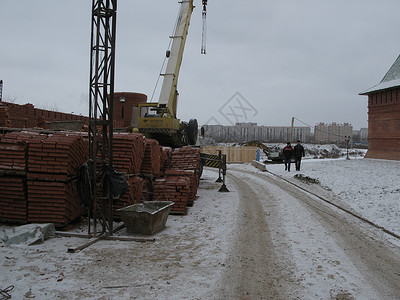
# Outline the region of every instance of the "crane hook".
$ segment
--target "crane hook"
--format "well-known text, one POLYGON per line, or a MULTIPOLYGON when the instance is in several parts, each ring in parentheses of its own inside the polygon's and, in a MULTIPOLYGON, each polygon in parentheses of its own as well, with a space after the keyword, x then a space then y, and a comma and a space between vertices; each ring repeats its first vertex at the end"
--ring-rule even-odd
POLYGON ((201 53, 202 54, 206 54, 206 10, 207 0, 203 0, 202 2, 203 6, 202 17, 203 21, 202 36, 201 53))

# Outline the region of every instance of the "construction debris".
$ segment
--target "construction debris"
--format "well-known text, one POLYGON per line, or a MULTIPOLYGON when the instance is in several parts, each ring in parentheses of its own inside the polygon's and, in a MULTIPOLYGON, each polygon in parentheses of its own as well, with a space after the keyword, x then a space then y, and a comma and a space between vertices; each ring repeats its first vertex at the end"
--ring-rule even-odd
POLYGON ((50 223, 51 224, 29 224, 2 230, 0 232, 0 239, 4 242, 6 246, 20 244, 27 245, 31 245, 43 242, 45 240, 54 236, 55 234, 55 229, 54 224, 50 223))

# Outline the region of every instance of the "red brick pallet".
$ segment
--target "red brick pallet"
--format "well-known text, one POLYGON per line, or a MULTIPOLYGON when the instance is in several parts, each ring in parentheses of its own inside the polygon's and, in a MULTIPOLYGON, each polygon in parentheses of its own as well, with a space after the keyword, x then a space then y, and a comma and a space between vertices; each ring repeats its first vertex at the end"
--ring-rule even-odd
POLYGON ((151 139, 145 139, 145 147, 144 156, 142 164, 140 173, 143 174, 149 175, 153 175, 157 176, 160 175, 161 163, 161 154, 160 147, 158 141, 151 139))
POLYGON ((198 176, 194 170, 186 170, 168 169, 170 170, 166 170, 165 175, 168 176, 178 176, 185 177, 189 178, 190 182, 188 200, 187 206, 193 206, 193 205, 197 191, 199 180, 198 176))
POLYGON ((81 209, 76 184, 73 180, 77 168, 87 160, 87 143, 79 133, 69 133, 63 132, 51 134, 40 134, 36 132, 22 131, 24 132, 10 132, 3 136, 0 143, 0 170, 1 182, 10 184, 0 192, 0 208, 7 207, 7 215, 3 214, 0 218, 8 220, 17 220, 23 222, 52 222, 59 226, 63 226, 71 222, 81 215, 81 209), (20 176, 11 177, 11 174, 17 175, 18 171, 20 176))
POLYGON ((178 176, 172 176, 160 179, 156 179, 154 183, 154 194, 153 201, 173 201, 174 205, 171 207, 170 214, 187 214, 187 206, 190 190, 190 179, 186 177, 178 176))
POLYGON ((172 152, 172 164, 171 168, 175 169, 188 170, 195 170, 196 172, 199 170, 200 158, 200 149, 189 146, 184 146, 184 147, 176 149, 172 152))
POLYGON ((50 222, 55 224, 56 227, 62 227, 70 223, 76 219, 81 215, 81 211, 79 198, 77 192, 76 182, 74 181, 59 182, 51 181, 43 181, 31 180, 27 179, 28 211, 28 222, 33 223, 37 222, 42 223, 50 222))
POLYGON ((11 121, 9 119, 8 107, 0 105, 0 127, 10 127, 11 125, 11 121))
POLYGON ((27 151, 27 144, 22 142, 15 141, 13 142, 2 142, 0 145, 0 169, 5 170, 26 171, 27 165, 26 157, 27 151))
POLYGON ((161 164, 160 170, 162 175, 164 174, 166 170, 170 169, 172 165, 172 149, 173 148, 160 146, 161 156, 161 161, 160 166, 161 164))
POLYGON ((128 181, 129 187, 125 194, 118 200, 113 203, 114 217, 119 218, 120 218, 119 214, 115 211, 118 209, 141 202, 142 191, 143 179, 137 176, 133 176, 128 179, 128 181))
POLYGON ((76 170, 87 160, 87 144, 83 138, 77 135, 70 135, 66 133, 59 133, 47 137, 49 138, 42 140, 32 138, 29 142, 29 149, 28 172, 31 174, 37 173, 46 174, 64 174, 72 176, 75 175, 76 170))
POLYGON ((122 172, 129 174, 139 174, 142 164, 144 156, 144 139, 143 135, 139 134, 131 133, 114 133, 113 138, 113 162, 114 166, 117 171, 122 172))
POLYGON ((27 211, 26 186, 26 180, 24 177, 4 176, 0 176, 0 220, 1 220, 23 224, 27 223, 27 211))
POLYGON ((28 153, 28 141, 39 134, 20 132, 11 132, 4 135, 1 140, 0 147, 0 170, 25 171, 27 171, 28 159, 27 155, 28 153))

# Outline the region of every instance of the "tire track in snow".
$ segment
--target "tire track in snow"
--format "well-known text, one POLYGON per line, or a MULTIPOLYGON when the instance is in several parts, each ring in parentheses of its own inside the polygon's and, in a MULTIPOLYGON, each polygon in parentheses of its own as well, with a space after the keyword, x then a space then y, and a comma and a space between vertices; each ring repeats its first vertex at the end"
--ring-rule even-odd
MULTIPOLYGON (((236 235, 232 242, 226 263, 222 281, 218 286, 217 295, 215 299, 288 299, 285 293, 285 289, 284 278, 291 278, 292 270, 286 266, 279 263, 271 239, 271 235, 265 217, 264 211, 258 195, 253 189, 253 187, 238 177, 231 174, 228 176, 233 180, 239 194, 240 200, 237 221, 235 228, 236 235)), ((269 194, 267 189, 263 188, 264 196, 269 194)))
MULTIPOLYGON (((233 169, 234 172, 239 172, 241 180, 247 180, 254 187, 267 184, 271 184, 280 189, 282 194, 286 194, 298 200, 310 213, 313 218, 325 228, 330 238, 332 237, 345 254, 359 271, 367 280, 367 284, 377 291, 381 299, 400 299, 400 288, 398 288, 400 264, 399 253, 378 240, 368 236, 360 228, 361 222, 342 213, 336 209, 327 205, 308 193, 300 190, 284 181, 277 178, 254 172, 233 169)), ((352 291, 357 294, 365 292, 366 286, 359 287, 355 286, 352 291)), ((368 299, 374 299, 371 294, 368 299)))

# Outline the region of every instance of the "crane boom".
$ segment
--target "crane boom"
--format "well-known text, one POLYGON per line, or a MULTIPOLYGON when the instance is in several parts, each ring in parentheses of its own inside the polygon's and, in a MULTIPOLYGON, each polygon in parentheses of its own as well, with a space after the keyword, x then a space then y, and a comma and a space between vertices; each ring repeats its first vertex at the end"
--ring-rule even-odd
MULTIPOLYGON (((194 8, 193 4, 193 0, 182 0, 178 2, 181 4, 173 36, 169 37, 172 38, 171 49, 167 51, 168 62, 166 68, 165 73, 160 75, 164 77, 159 99, 157 103, 138 103, 138 121, 137 123, 139 132, 143 133, 147 136, 158 140, 162 145, 175 147, 179 147, 183 145, 192 145, 196 144, 198 132, 198 125, 196 119, 191 119, 189 123, 180 121, 177 117, 177 101, 178 95, 177 86, 182 59, 192 13, 194 8)), ((205 12, 207 0, 203 0, 203 22, 205 18, 205 12)), ((205 55, 205 49, 201 51, 205 55)))
POLYGON ((193 0, 182 0, 175 31, 173 36, 170 36, 173 40, 165 73, 163 82, 158 103, 158 108, 166 108, 166 114, 172 118, 176 118, 177 110, 177 83, 183 56, 184 49, 188 32, 188 30, 193 9, 193 0))

